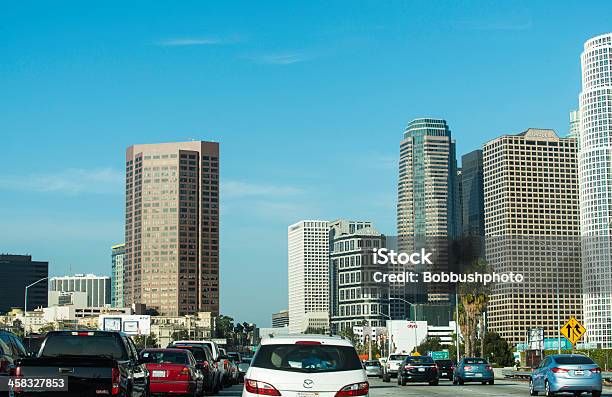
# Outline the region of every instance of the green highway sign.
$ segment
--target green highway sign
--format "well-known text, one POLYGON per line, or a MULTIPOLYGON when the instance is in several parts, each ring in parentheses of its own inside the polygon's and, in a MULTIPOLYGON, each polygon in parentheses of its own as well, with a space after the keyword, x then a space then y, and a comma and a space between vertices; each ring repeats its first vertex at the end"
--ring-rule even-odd
POLYGON ((428 355, 432 357, 435 360, 440 360, 449 359, 449 353, 446 349, 445 351, 434 351, 428 352, 428 355))

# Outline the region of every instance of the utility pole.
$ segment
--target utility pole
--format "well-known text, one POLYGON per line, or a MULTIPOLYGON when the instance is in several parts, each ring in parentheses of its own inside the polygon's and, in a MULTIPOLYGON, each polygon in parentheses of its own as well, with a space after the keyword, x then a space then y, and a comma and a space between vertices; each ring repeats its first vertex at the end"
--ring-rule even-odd
POLYGON ((458 293, 456 290, 455 297, 455 326, 456 342, 455 340, 456 347, 457 363, 459 362, 460 358, 460 354, 459 333, 459 318, 458 297, 458 293))

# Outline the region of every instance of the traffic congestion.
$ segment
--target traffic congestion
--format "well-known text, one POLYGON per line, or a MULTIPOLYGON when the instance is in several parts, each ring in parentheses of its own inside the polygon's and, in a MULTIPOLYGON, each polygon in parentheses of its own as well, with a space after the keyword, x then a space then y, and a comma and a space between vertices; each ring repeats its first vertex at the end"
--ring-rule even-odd
POLYGON ((604 389, 601 368, 587 356, 579 354, 558 354, 547 356, 531 373, 528 379, 521 381, 503 378, 485 358, 463 357, 458 362, 448 359, 436 360, 430 356, 416 353, 392 354, 385 358, 362 360, 351 342, 341 336, 293 335, 263 338, 253 355, 230 351, 211 340, 176 340, 164 348, 157 347, 138 349, 131 337, 120 332, 93 330, 48 331, 37 350, 27 349, 20 337, 7 331, 0 331, 0 374, 4 396, 120 396, 124 397, 241 395, 245 397, 272 396, 303 397, 343 397, 404 395, 409 396, 472 396, 565 395, 598 397, 611 394, 604 389))

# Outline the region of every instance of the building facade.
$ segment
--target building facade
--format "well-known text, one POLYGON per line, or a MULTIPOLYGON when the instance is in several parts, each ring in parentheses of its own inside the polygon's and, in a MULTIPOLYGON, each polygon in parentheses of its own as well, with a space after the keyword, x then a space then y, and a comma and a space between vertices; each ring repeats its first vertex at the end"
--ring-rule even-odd
POLYGON ((289 311, 287 310, 283 310, 272 314, 272 328, 279 328, 288 327, 289 325, 289 311))
POLYGON ((569 132, 568 137, 575 138, 578 140, 578 145, 579 147, 580 129, 580 114, 578 110, 572 110, 574 111, 570 111, 569 118, 569 132))
POLYGON ((112 252, 111 255, 112 266, 111 277, 111 305, 114 307, 124 307, 123 291, 124 279, 124 268, 125 248, 125 244, 119 244, 111 247, 112 252))
POLYGON ((111 304, 111 278, 107 276, 97 276, 93 274, 77 274, 73 276, 54 277, 50 279, 49 287, 49 291, 66 293, 75 292, 83 292, 87 294, 87 298, 86 307, 103 307, 111 304))
POLYGON ((337 220, 330 223, 330 266, 331 328, 334 333, 350 329, 364 322, 371 327, 383 327, 389 315, 388 284, 374 282, 374 272, 387 273, 387 265, 374 265, 372 253, 374 249, 386 247, 386 241, 384 236, 374 228, 371 222, 359 222, 344 220, 337 220))
POLYGON ((579 161, 581 232, 584 240, 583 249, 584 317, 588 341, 597 343, 603 348, 612 348, 612 183, 612 32, 588 40, 581 55, 582 77, 582 89, 579 99, 580 106, 579 151, 579 161))
MULTIPOLYGON (((2 299, 0 299, 0 312, 6 312, 15 307, 23 308, 25 299, 25 287, 48 276, 48 262, 36 261, 32 261, 31 255, 18 255, 4 254, 0 256, 0 290, 2 293, 2 299)), ((48 291, 48 280, 43 280, 28 288, 28 295, 27 310, 33 310, 39 307, 46 307, 48 302, 47 289, 48 291)))
POLYGON ((309 328, 314 329, 329 328, 329 222, 318 220, 304 220, 288 226, 288 270, 289 332, 294 333, 301 333, 309 328))
POLYGON ((130 305, 134 303, 144 304, 167 316, 179 316, 201 312, 219 313, 219 144, 215 142, 194 141, 190 142, 134 145, 126 150, 126 204, 124 278, 124 305, 130 305))
POLYGON ((525 281, 518 283, 500 283, 493 285, 487 310, 488 329, 498 333, 509 342, 515 344, 524 342, 529 328, 542 328, 546 337, 556 337, 560 328, 571 315, 582 319, 580 248, 580 227, 576 138, 559 138, 553 130, 539 129, 529 129, 517 135, 504 135, 485 144, 483 151, 485 212, 486 258, 493 271, 499 273, 511 272, 523 275, 525 281))
POLYGON ((483 157, 482 150, 475 150, 462 156, 462 233, 465 243, 469 243, 472 250, 472 256, 480 257, 484 257, 484 237, 485 233, 484 222, 484 191, 483 168, 483 157))

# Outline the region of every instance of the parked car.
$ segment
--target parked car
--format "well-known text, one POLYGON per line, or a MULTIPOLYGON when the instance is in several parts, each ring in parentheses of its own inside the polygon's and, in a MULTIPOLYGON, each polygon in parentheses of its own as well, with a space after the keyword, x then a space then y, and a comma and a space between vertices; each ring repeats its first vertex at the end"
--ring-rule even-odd
POLYGON ((439 381, 439 377, 438 368, 434 360, 429 356, 407 356, 398 369, 398 385, 404 386, 409 382, 426 382, 430 385, 438 385, 439 381))
POLYGON ((494 375, 492 367, 487 361, 486 359, 480 358, 462 358, 455 368, 453 375, 453 384, 458 384, 462 385, 466 382, 480 382, 483 384, 489 383, 490 385, 494 384, 494 375))
POLYGON ((277 396, 291 397, 301 395, 346 397, 367 396, 369 392, 369 383, 357 353, 351 342, 340 337, 315 335, 301 335, 297 336, 283 336, 262 339, 259 347, 246 374, 242 397, 277 396))
POLYGON ((547 356, 533 372, 530 378, 530 395, 535 396, 542 392, 547 396, 551 396, 555 393, 562 392, 574 393, 575 397, 579 395, 583 392, 590 393, 594 397, 600 397, 602 392, 602 379, 600 367, 590 358, 583 355, 562 354, 547 356))
POLYGON ((440 360, 435 360, 436 364, 438 368, 439 376, 440 379, 444 379, 453 380, 453 374, 455 367, 455 362, 449 359, 442 359, 440 360))
POLYGON ((384 366, 383 382, 390 382, 391 377, 397 377, 398 369, 399 367, 408 355, 409 354, 392 354, 387 357, 385 368, 384 366))
MULTIPOLYGON (((147 368, 140 360, 135 346, 130 337, 120 332, 82 330, 84 331, 50 331, 46 336, 36 357, 30 358, 22 358, 17 361, 16 376, 43 378, 56 378, 60 376, 67 378, 68 391, 44 391, 44 397, 60 396, 83 397, 89 396, 110 395, 125 397, 149 397, 149 376, 147 368)), ((41 396, 40 392, 30 393, 26 390, 15 394, 19 396, 41 396)))
POLYGON ((366 360, 364 363, 364 367, 367 376, 371 376, 382 377, 382 368, 381 363, 377 360, 366 360))
POLYGON ((194 346, 187 344, 175 344, 174 348, 189 350, 193 355, 204 377, 204 388, 207 394, 215 394, 223 388, 221 373, 217 366, 212 358, 212 354, 207 346, 194 346))
POLYGON ((141 361, 144 363, 149 371, 150 393, 176 394, 193 397, 204 396, 204 380, 201 370, 201 364, 197 363, 191 351, 184 349, 144 349, 140 354, 141 361))

